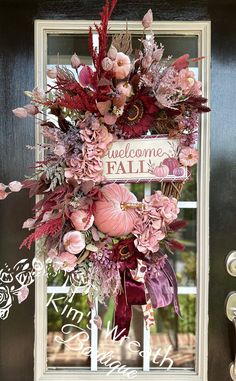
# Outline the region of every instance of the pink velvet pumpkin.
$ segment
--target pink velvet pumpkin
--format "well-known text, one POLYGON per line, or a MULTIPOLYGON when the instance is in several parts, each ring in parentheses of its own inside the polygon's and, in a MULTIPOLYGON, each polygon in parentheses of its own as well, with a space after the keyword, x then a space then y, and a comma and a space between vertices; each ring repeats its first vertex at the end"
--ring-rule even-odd
POLYGON ((166 165, 161 164, 160 166, 156 166, 153 171, 153 174, 158 178, 164 179, 164 178, 168 176, 169 172, 169 167, 166 165))
POLYGON ((103 195, 103 199, 95 202, 94 221, 95 224, 100 231, 107 234, 111 236, 120 236, 127 235, 132 232, 137 215, 135 210, 133 208, 125 207, 125 203, 137 203, 137 200, 134 194, 131 193, 125 186, 114 183, 103 186, 101 191, 103 195))
POLYGON ((180 165, 179 164, 179 163, 177 159, 173 157, 169 157, 171 158, 167 158, 163 160, 163 164, 169 167, 169 174, 171 175, 173 174, 173 170, 180 165))

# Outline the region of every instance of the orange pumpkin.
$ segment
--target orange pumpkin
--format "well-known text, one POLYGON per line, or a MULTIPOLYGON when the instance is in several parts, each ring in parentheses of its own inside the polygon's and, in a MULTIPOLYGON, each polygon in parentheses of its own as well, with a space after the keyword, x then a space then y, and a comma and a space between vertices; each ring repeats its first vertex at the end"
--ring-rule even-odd
POLYGON ((107 234, 111 236, 120 236, 127 235, 132 232, 137 215, 134 208, 126 207, 127 204, 134 204, 138 202, 134 194, 129 191, 125 186, 114 183, 103 186, 102 191, 103 199, 95 202, 94 221, 95 224, 100 231, 107 234))

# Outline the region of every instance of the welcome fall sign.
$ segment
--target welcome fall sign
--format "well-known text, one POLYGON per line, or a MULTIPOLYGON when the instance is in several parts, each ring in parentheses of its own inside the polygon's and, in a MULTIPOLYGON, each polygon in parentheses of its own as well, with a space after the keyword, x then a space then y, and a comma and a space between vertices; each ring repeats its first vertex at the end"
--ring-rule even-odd
POLYGON ((103 159, 104 170, 103 173, 107 182, 125 182, 176 181, 184 181, 188 178, 187 168, 181 165, 178 160, 179 143, 179 139, 170 139, 166 136, 160 135, 162 136, 149 136, 141 138, 115 141, 105 157, 103 159))

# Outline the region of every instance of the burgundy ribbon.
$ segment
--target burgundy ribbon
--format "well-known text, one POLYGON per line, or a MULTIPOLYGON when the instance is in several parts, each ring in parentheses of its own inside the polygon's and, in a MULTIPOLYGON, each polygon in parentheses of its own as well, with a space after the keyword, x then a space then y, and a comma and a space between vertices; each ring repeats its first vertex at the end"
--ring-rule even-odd
POLYGON ((123 290, 117 295, 116 302, 115 319, 114 323, 117 328, 116 334, 113 334, 113 339, 118 340, 125 336, 128 336, 129 332, 132 315, 132 305, 146 305, 146 300, 144 286, 143 284, 134 280, 129 270, 133 270, 137 268, 137 258, 143 259, 143 255, 138 251, 134 245, 133 238, 122 241, 113 247, 113 260, 118 260, 120 263, 120 270, 122 286, 123 290))
MULTIPOLYGON (((141 259, 145 261, 144 255, 138 251, 134 245, 133 239, 131 238, 122 241, 113 247, 113 260, 116 260, 120 262, 120 271, 123 290, 118 295, 116 301, 116 306, 114 323, 117 328, 116 332, 113 333, 113 339, 118 340, 125 336, 128 336, 129 332, 132 315, 132 305, 146 305, 146 298, 144 284, 136 281, 132 277, 130 270, 137 269, 137 259, 141 259)), ((146 272, 145 285, 148 291, 153 307, 158 308, 167 306, 173 303, 175 311, 180 316, 180 310, 178 300, 176 277, 174 271, 167 258, 162 262, 162 266, 156 272, 146 272)), ((160 254, 159 258, 163 258, 163 254, 160 254)))
POLYGON ((151 276, 149 273, 147 276, 145 282, 152 304, 153 308, 158 308, 165 307, 173 303, 174 308, 176 313, 180 316, 180 309, 178 299, 178 293, 177 282, 175 274, 173 269, 167 258, 166 258, 164 262, 162 267, 156 272, 154 276, 151 276))

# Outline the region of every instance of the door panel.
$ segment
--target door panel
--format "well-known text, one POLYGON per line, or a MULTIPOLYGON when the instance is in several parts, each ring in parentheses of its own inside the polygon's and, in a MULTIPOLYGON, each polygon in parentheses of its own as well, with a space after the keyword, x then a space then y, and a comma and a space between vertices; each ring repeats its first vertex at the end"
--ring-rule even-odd
MULTIPOLYGON (((235 290, 235 280, 226 273, 224 261, 229 250, 235 249, 236 233, 234 222, 236 209, 234 201, 236 184, 236 170, 235 137, 236 109, 234 103, 236 83, 235 64, 236 48, 235 44, 236 26, 235 20, 236 6, 235 1, 179 0, 168 2, 164 0, 149 1, 133 0, 120 0, 113 19, 141 19, 148 8, 152 7, 155 20, 212 20, 212 88, 211 105, 212 109, 211 150, 210 224, 210 281, 209 344, 209 374, 208 381, 230 381, 228 365, 233 358, 233 342, 234 338, 231 325, 224 316, 224 301, 229 291, 235 290)), ((32 122, 13 119, 11 110, 26 101, 23 91, 32 88, 34 83, 34 68, 33 63, 34 45, 33 19, 94 19, 98 14, 102 2, 93 0, 88 1, 34 0, 0 0, 0 7, 0 134, 0 155, 1 181, 6 182, 23 177, 34 159, 32 151, 25 150, 25 145, 34 143, 34 132, 32 122)), ((0 356, 0 379, 4 381, 18 380, 25 381, 33 381, 33 341, 34 294, 31 286, 30 297, 24 305, 14 306, 14 310, 7 320, 0 322, 1 351, 0 356)), ((13 266, 20 258, 26 257, 26 252, 19 254, 18 247, 23 237, 21 225, 30 213, 32 204, 24 192, 13 196, 0 204, 1 241, 0 239, 1 267, 6 262, 13 266)))

